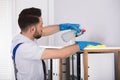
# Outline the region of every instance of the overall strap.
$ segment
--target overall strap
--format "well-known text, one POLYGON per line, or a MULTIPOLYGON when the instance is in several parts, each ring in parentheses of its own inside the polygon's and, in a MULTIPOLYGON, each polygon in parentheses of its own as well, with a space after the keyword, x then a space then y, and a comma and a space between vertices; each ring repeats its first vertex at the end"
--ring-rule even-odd
POLYGON ((18 48, 22 43, 18 43, 13 49, 12 55, 13 53, 12 57, 14 65, 15 78, 15 80, 17 80, 17 73, 18 71, 16 67, 15 60, 16 52, 18 48))
POLYGON ((12 58, 15 63, 15 59, 17 48, 22 44, 24 43, 18 43, 14 48, 12 53, 12 55, 13 53, 12 58))

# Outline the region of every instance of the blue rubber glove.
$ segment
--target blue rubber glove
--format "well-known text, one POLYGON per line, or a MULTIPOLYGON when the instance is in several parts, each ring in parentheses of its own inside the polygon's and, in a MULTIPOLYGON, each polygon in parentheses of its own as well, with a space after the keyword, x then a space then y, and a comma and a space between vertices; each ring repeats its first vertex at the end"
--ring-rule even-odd
POLYGON ((77 24, 66 23, 62 24, 59 24, 59 27, 60 31, 67 30, 71 29, 69 30, 75 30, 77 32, 74 34, 77 34, 81 32, 81 29, 78 27, 81 25, 77 24))
POLYGON ((78 44, 80 49, 81 50, 85 50, 83 49, 89 45, 98 46, 96 45, 101 45, 101 43, 94 42, 86 41, 76 41, 76 44, 78 44))

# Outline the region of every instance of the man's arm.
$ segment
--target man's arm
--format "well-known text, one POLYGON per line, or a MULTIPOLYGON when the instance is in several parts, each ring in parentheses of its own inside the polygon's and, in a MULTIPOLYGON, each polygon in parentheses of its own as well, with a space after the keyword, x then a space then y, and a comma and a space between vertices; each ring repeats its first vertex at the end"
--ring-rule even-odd
POLYGON ((47 36, 55 33, 59 31, 68 30, 75 30, 77 35, 79 32, 80 34, 81 30, 79 27, 81 25, 77 24, 65 23, 64 24, 54 25, 50 25, 43 28, 42 32, 42 36, 47 36))
POLYGON ((74 54, 80 50, 84 50, 85 47, 89 45, 95 46, 100 45, 102 44, 97 42, 83 41, 76 41, 76 44, 62 48, 63 49, 45 49, 45 51, 44 51, 42 56, 41 59, 47 59, 60 58, 64 58, 68 57, 73 54, 74 54))
POLYGON ((80 50, 78 45, 76 44, 69 46, 59 49, 45 49, 45 50, 42 55, 41 59, 52 59, 65 58, 69 57, 69 56, 74 54, 80 50))
POLYGON ((48 25, 50 26, 45 26, 42 31, 42 36, 47 36, 55 33, 61 31, 59 29, 59 25, 48 25))

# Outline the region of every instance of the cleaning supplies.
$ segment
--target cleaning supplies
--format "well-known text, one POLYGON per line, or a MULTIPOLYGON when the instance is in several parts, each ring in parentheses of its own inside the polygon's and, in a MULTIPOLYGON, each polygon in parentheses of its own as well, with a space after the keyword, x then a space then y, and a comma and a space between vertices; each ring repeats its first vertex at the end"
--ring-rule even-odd
POLYGON ((97 46, 91 45, 89 45, 85 48, 105 48, 107 46, 104 44, 100 44, 102 45, 95 45, 97 46))
POLYGON ((79 37, 80 36, 85 32, 87 31, 84 29, 83 28, 79 34, 74 34, 77 32, 74 30, 72 30, 62 34, 61 37, 64 42, 66 42, 71 41, 69 40, 76 38, 74 37, 79 37))

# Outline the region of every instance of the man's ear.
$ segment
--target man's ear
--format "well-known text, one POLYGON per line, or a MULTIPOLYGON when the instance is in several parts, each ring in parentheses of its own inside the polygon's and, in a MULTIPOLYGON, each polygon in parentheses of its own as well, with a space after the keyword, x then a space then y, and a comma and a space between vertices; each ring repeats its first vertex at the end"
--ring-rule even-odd
POLYGON ((30 32, 34 32, 35 31, 35 27, 33 26, 31 27, 30 28, 30 32))

